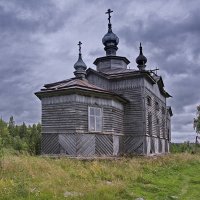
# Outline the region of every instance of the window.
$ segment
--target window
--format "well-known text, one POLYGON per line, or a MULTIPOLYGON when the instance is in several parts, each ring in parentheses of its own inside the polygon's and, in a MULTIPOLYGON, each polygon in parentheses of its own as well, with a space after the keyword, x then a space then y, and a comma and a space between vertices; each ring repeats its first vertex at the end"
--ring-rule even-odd
POLYGON ((162 132, 164 138, 165 136, 165 119, 162 119, 162 132))
POLYGON ((170 140, 170 129, 167 129, 167 139, 170 140))
POLYGON ((162 107, 162 112, 163 116, 165 113, 165 109, 166 108, 162 107))
POLYGON ((155 108, 158 112, 159 108, 159 103, 157 102, 155 102, 155 108))
POLYGON ((150 96, 147 96, 147 105, 150 106, 152 105, 152 101, 150 96))
POLYGON ((152 115, 150 111, 148 114, 148 134, 151 135, 152 135, 152 115))
POLYGON ((102 130, 102 108, 94 107, 89 107, 88 111, 89 115, 88 114, 88 119, 89 125, 88 123, 89 131, 92 132, 101 132, 102 130))
POLYGON ((157 136, 160 136, 160 123, 158 118, 156 118, 156 130, 157 136))

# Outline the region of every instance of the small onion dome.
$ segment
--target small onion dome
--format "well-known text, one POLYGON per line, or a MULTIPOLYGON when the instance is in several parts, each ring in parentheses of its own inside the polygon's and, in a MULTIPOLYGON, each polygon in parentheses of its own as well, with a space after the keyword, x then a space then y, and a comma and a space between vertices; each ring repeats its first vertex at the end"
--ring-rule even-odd
POLYGON ((81 68, 81 69, 86 70, 87 68, 87 67, 83 60, 82 61, 82 57, 80 53, 79 56, 78 60, 74 65, 75 70, 77 70, 81 68))
POLYGON ((111 24, 108 24, 108 31, 104 36, 102 39, 102 43, 103 43, 105 47, 104 50, 106 51, 106 55, 109 56, 115 56, 116 54, 116 50, 117 52, 118 48, 117 46, 119 42, 119 38, 112 32, 111 24))
POLYGON ((81 44, 80 40, 78 44, 79 48, 79 54, 78 61, 74 64, 74 68, 75 68, 74 74, 76 77, 77 78, 81 79, 85 79, 86 71, 85 71, 87 68, 86 64, 84 63, 82 59, 81 46, 82 42, 81 44))
POLYGON ((139 50, 140 48, 140 53, 138 57, 136 59, 136 63, 139 65, 137 66, 142 66, 146 64, 147 60, 147 58, 143 55, 141 43, 140 42, 140 46, 139 50))
POLYGON ((75 70, 74 73, 75 77, 79 79, 85 79, 87 66, 85 66, 87 65, 83 62, 82 57, 80 53, 79 56, 78 60, 74 65, 75 70))
POLYGON ((118 49, 117 44, 118 46, 119 40, 119 39, 112 31, 111 17, 111 13, 113 12, 111 9, 107 9, 109 10, 104 14, 108 14, 108 31, 104 36, 102 39, 102 42, 105 47, 104 50, 106 51, 106 55, 109 56, 116 56, 116 52, 118 49))
POLYGON ((111 45, 115 44, 113 45, 118 45, 119 41, 119 38, 113 33, 111 28, 109 28, 107 33, 106 33, 102 39, 102 44, 103 42, 104 46, 109 46, 109 44, 113 44, 111 45))
POLYGON ((137 68, 138 67, 140 71, 144 71, 146 67, 146 65, 145 65, 147 61, 147 58, 143 55, 141 43, 140 42, 140 46, 139 50, 140 48, 140 53, 138 57, 136 59, 136 63, 138 64, 137 68))

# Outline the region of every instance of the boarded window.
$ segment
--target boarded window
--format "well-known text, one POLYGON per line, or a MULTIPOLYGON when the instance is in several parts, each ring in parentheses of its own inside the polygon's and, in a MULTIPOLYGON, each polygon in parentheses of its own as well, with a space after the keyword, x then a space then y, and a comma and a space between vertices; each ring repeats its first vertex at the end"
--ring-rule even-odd
POLYGON ((94 107, 89 107, 88 111, 89 113, 88 120, 89 124, 88 122, 89 131, 92 132, 101 132, 102 130, 102 108, 94 107))
POLYGON ((150 96, 147 96, 147 105, 150 106, 152 105, 152 100, 150 96))
POLYGON ((148 114, 148 134, 151 135, 152 135, 152 114, 150 111, 148 114))
POLYGON ((165 136, 165 119, 162 119, 162 132, 164 138, 165 136))
POLYGON ((160 135, 160 123, 158 118, 156 118, 156 131, 158 138, 160 135))
POLYGON ((158 112, 159 108, 159 103, 157 102, 155 102, 155 108, 158 112))
POLYGON ((163 116, 165 113, 165 109, 166 108, 162 107, 162 112, 163 116))
POLYGON ((170 129, 167 129, 167 139, 170 140, 170 129))

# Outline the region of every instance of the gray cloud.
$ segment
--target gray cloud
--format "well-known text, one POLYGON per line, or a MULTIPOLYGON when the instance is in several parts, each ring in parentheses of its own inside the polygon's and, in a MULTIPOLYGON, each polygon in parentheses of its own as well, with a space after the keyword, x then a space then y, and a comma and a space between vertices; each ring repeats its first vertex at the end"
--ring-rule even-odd
POLYGON ((0 25, 2 28, 2 32, 6 31, 10 33, 14 32, 15 34, 18 33, 22 34, 23 33, 28 34, 28 32, 41 32, 48 33, 57 31, 61 29, 64 25, 66 23, 71 19, 73 12, 71 8, 65 10, 64 12, 57 7, 52 1, 47 1, 43 0, 39 1, 29 0, 30 1, 20 0, 15 1, 3 1, 3 3, 0 3, 0 25))

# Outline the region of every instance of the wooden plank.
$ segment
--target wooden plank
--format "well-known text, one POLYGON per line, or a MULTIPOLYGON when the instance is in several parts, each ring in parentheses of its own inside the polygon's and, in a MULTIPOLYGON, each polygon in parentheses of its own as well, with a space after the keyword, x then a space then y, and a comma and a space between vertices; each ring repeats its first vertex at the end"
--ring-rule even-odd
POLYGON ((41 147, 41 154, 59 154, 60 152, 60 150, 58 140, 58 135, 56 134, 50 134, 52 135, 46 134, 42 134, 41 147))
POLYGON ((128 136, 124 136, 124 141, 125 153, 128 154, 144 154, 143 143, 144 145, 144 137, 138 137, 128 136))
POLYGON ((79 134, 81 135, 77 135, 77 147, 76 145, 77 151, 77 156, 85 156, 83 157, 90 156, 94 156, 95 154, 95 135, 83 134, 79 134))
POLYGON ((77 135, 75 134, 59 134, 59 143, 63 149, 64 149, 66 154, 72 156, 76 156, 76 145, 77 135))
POLYGON ((95 154, 99 156, 109 156, 113 155, 113 140, 112 135, 96 135, 96 145, 95 154))

